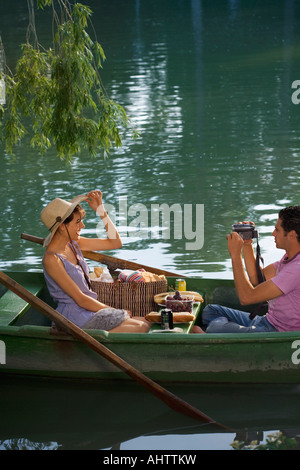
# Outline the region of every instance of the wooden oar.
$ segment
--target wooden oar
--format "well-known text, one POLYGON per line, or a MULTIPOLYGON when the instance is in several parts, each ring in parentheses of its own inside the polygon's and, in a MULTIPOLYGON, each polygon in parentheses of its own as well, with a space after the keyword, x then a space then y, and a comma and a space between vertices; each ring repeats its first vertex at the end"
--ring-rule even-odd
MULTIPOLYGON (((125 269, 130 269, 135 270, 143 268, 147 271, 157 274, 162 275, 173 277, 185 277, 184 275, 144 265, 130 261, 114 257, 100 253, 92 251, 82 251, 83 255, 87 258, 104 264, 108 266, 113 270, 118 268, 125 269)), ((24 233, 22 233, 20 238, 30 241, 43 245, 44 239, 40 237, 35 236, 24 233)))
POLYGON ((165 389, 130 365, 83 330, 65 318, 58 312, 43 301, 31 293, 6 274, 0 271, 0 282, 5 286, 24 300, 37 310, 48 317, 76 338, 84 343, 131 377, 147 389, 174 410, 195 419, 199 420, 203 422, 215 424, 225 429, 228 429, 175 395, 165 389))

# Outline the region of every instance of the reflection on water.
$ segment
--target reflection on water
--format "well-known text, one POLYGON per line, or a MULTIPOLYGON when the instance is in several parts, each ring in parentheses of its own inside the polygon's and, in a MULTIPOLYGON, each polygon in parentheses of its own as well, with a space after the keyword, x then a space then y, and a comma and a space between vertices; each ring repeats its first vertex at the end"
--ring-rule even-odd
POLYGON ((119 383, 88 381, 69 381, 54 379, 1 379, 1 394, 2 406, 0 428, 0 450, 8 449, 63 450, 88 450, 95 449, 145 450, 232 449, 231 444, 237 438, 241 441, 255 436, 263 441, 269 433, 273 434, 279 429, 284 432, 296 436, 298 432, 299 414, 299 387, 287 385, 241 385, 169 384, 166 388, 176 395, 210 416, 228 429, 221 428, 214 424, 201 423, 169 409, 165 404, 134 382, 119 383))

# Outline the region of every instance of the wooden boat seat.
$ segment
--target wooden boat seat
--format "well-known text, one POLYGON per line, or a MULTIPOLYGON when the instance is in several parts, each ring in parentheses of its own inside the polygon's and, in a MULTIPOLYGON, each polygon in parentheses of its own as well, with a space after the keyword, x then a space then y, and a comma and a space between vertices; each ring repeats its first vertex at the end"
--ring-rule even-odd
MULTIPOLYGON (((19 317, 23 315, 26 310, 30 307, 29 304, 11 291, 9 290, 2 290, 2 294, 0 298, 0 309, 1 313, 0 320, 0 326, 5 326, 13 324, 19 317)), ((43 286, 38 285, 34 284, 35 285, 24 285, 27 289, 35 295, 39 295, 43 289, 43 286)))
POLYGON ((234 287, 225 287, 221 286, 214 289, 212 295, 212 299, 211 303, 214 304, 223 305, 227 307, 234 308, 242 309, 239 300, 236 290, 234 287))
MULTIPOLYGON (((226 287, 222 286, 214 289, 212 295, 212 301, 209 303, 221 305, 232 308, 252 313, 254 311, 257 309, 257 304, 249 305, 241 305, 235 288, 233 287, 226 287)), ((265 310, 263 308, 260 312, 260 314, 264 314, 265 310)))

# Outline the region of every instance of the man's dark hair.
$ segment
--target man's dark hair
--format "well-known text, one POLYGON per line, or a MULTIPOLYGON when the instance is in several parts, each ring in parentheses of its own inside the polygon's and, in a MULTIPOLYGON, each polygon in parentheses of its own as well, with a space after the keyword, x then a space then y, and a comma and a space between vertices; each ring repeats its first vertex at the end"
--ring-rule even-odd
POLYGON ((279 219, 280 217, 282 227, 286 233, 290 232, 291 230, 295 230, 297 234, 297 239, 300 244, 300 206, 290 206, 280 210, 279 215, 279 219))

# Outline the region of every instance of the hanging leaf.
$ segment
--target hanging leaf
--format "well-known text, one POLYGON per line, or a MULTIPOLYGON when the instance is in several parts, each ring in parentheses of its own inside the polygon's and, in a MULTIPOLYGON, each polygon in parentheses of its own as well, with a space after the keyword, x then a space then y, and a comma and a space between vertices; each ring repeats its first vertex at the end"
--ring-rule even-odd
POLYGON ((99 43, 92 40, 87 30, 92 11, 86 6, 76 2, 72 8, 67 0, 56 0, 62 13, 60 22, 56 13, 54 0, 37 0, 38 8, 53 7, 54 17, 57 26, 53 37, 53 47, 46 50, 38 43, 34 23, 33 0, 30 1, 32 7, 26 43, 22 47, 22 54, 16 66, 15 73, 6 74, 6 106, 0 110, 2 116, 1 137, 7 152, 12 153, 14 148, 26 134, 30 134, 31 144, 43 154, 52 146, 56 146, 58 156, 69 160, 84 149, 93 157, 102 150, 106 155, 112 146, 120 147, 122 143, 122 130, 132 126, 123 107, 111 100, 107 95, 103 87, 99 73, 105 59, 104 51, 99 43))

